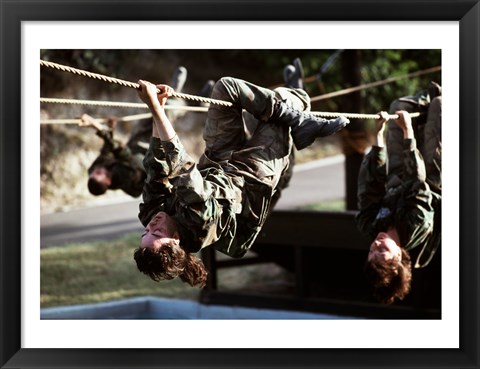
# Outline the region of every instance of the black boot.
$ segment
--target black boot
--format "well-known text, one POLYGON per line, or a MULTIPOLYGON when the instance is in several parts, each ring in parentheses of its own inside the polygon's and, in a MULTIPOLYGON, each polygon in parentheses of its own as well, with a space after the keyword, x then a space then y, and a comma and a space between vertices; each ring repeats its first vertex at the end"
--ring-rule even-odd
POLYGON ((287 65, 284 69, 284 82, 286 87, 294 89, 298 88, 303 89, 303 80, 304 75, 303 68, 300 58, 296 58, 293 62, 293 65, 287 65))
POLYGON ((199 96, 205 97, 209 98, 211 96, 215 82, 212 80, 208 80, 199 92, 199 96))
POLYGON ((274 111, 269 121, 273 121, 282 124, 288 124, 291 128, 291 133, 295 146, 299 151, 307 147, 313 143, 317 137, 323 137, 332 135, 347 125, 350 121, 344 117, 339 117, 335 119, 327 120, 301 111, 288 106, 284 101, 277 100, 274 107, 274 111))
MULTIPOLYGON (((215 82, 212 80, 208 80, 199 91, 197 95, 201 97, 210 98, 212 93, 215 82)), ((210 103, 195 101, 189 102, 190 107, 191 106, 199 106, 208 107, 210 103)))
POLYGON ((187 78, 187 70, 184 66, 179 66, 175 71, 171 81, 170 85, 175 91, 176 92, 181 93, 187 78))

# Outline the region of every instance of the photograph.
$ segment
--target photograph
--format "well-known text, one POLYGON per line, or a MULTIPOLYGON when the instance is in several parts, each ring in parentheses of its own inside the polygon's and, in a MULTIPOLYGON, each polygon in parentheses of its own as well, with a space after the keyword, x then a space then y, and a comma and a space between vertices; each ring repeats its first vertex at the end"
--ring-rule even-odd
POLYGON ((49 16, 52 5, 40 2, 32 8, 2 1, 9 38, 2 34, 1 63, 2 68, 1 251, 0 368, 37 367, 281 368, 478 367, 478 197, 478 52, 479 2, 436 2, 431 13, 417 3, 407 13, 404 0, 389 3, 388 12, 361 0, 341 15, 342 3, 258 4, 231 1, 217 8, 209 1, 188 2, 188 9, 166 1, 120 3, 110 14, 103 2, 63 4, 49 16))
POLYGON ((40 137, 41 273, 41 319, 296 319, 382 318, 401 319, 441 319, 441 117, 442 111, 441 50, 359 50, 41 50, 41 133, 40 137), (170 94, 149 101, 148 85, 170 94), (145 91, 108 80, 120 77, 144 87, 145 91), (172 129, 172 135, 161 137, 154 130, 172 129), (176 142, 171 159, 165 142, 176 142), (175 253, 182 253, 170 266, 162 260, 176 258, 175 253), (233 107, 220 105, 217 101, 233 103, 233 107), (179 251, 160 251, 165 246, 179 251))

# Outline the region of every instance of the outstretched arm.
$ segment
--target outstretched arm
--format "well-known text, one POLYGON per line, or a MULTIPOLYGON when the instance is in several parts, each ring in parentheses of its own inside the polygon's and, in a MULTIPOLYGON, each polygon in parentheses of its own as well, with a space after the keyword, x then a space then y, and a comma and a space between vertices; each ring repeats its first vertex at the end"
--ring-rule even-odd
POLYGON ((107 129, 107 127, 105 127, 95 119, 87 114, 82 114, 80 118, 79 126, 86 127, 92 127, 96 129, 96 131, 101 131, 107 129))
POLYGON ((404 111, 398 111, 394 113, 400 117, 394 121, 403 131, 404 145, 404 163, 403 180, 405 184, 412 181, 423 183, 426 179, 426 174, 424 162, 417 148, 411 118, 408 112, 404 111))
POLYGON ((398 119, 394 120, 397 125, 402 129, 404 135, 404 139, 413 139, 414 137, 414 132, 412 124, 411 118, 408 112, 404 111, 396 111, 395 114, 396 114, 400 117, 398 119))
POLYGON ((376 119, 375 124, 376 133, 374 145, 380 147, 385 147, 384 140, 385 124, 388 120, 388 113, 384 111, 378 112, 379 118, 376 119))
POLYGON ((170 141, 177 135, 171 123, 165 113, 164 106, 168 98, 173 95, 174 90, 170 86, 164 85, 155 85, 147 81, 139 80, 138 82, 140 86, 138 93, 141 100, 147 104, 152 114, 154 122, 152 136, 158 138, 162 141, 170 141), (157 95, 157 89, 161 91, 157 95))
POLYGON ((422 244, 431 231, 433 226, 433 219, 432 194, 426 180, 426 173, 424 161, 416 146, 416 142, 410 116, 406 111, 397 111, 399 118, 394 121, 402 128, 404 141, 403 146, 404 150, 403 155, 403 174, 402 181, 404 206, 398 210, 400 218, 405 220, 398 227, 404 228, 402 233, 408 234, 408 242, 403 247, 408 250, 422 244))
POLYGON ((119 160, 126 162, 130 162, 134 163, 133 157, 128 147, 126 147, 121 141, 114 139, 113 134, 113 128, 115 125, 115 120, 111 119, 108 127, 100 123, 95 119, 87 114, 83 114, 80 119, 81 119, 79 126, 88 127, 92 127, 96 129, 96 134, 104 140, 104 144, 101 150, 101 155, 108 155, 109 153, 113 153, 114 157, 119 160))
POLYGON ((87 127, 91 127, 95 128, 97 136, 103 139, 104 144, 101 150, 101 155, 107 155, 111 152, 118 160, 128 160, 130 157, 130 151, 119 141, 113 138, 113 130, 112 126, 106 126, 102 124, 92 117, 87 114, 83 114, 80 119, 79 126, 87 127))
POLYGON ((373 222, 377 215, 382 203, 383 198, 385 194, 385 185, 387 177, 386 168, 386 156, 384 144, 384 135, 385 123, 388 119, 388 114, 383 111, 378 113, 379 117, 375 123, 375 131, 376 129, 375 141, 370 152, 364 157, 360 168, 358 180, 357 196, 359 212, 356 217, 357 226, 363 234, 374 234, 373 222))

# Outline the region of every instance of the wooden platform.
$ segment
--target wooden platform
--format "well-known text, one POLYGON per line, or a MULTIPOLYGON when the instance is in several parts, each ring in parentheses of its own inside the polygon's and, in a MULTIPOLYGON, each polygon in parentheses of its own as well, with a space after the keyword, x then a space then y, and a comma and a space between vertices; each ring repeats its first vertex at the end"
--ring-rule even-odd
POLYGON ((436 256, 432 265, 422 270, 414 270, 412 290, 409 296, 403 301, 394 305, 381 305, 373 299, 371 290, 364 277, 363 267, 370 243, 358 232, 354 220, 355 212, 276 211, 269 218, 252 249, 243 259, 219 259, 217 252, 212 248, 203 249, 202 258, 209 271, 209 279, 206 287, 200 296, 203 303, 309 311, 355 317, 386 319, 441 319, 440 298, 440 255, 436 256), (293 273, 295 277, 294 288, 283 291, 266 291, 262 288, 262 293, 253 290, 245 291, 222 291, 218 288, 217 273, 219 269, 272 262, 293 273))

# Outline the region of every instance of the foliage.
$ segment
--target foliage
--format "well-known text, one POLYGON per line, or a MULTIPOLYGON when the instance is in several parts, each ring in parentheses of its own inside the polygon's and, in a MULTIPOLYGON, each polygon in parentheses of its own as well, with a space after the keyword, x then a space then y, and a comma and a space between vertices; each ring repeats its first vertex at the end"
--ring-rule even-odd
MULTIPOLYGON (((393 77, 402 76, 414 72, 441 65, 441 50, 365 50, 362 54, 364 58, 362 70, 362 75, 363 83, 369 83, 378 81, 393 77)), ((362 93, 362 97, 366 100, 369 112, 376 112, 382 110, 387 110, 391 102, 401 96, 413 95, 418 91, 426 88, 430 81, 434 81, 441 84, 441 72, 436 72, 431 74, 427 74, 413 78, 406 78, 374 88, 366 90, 362 93)))

